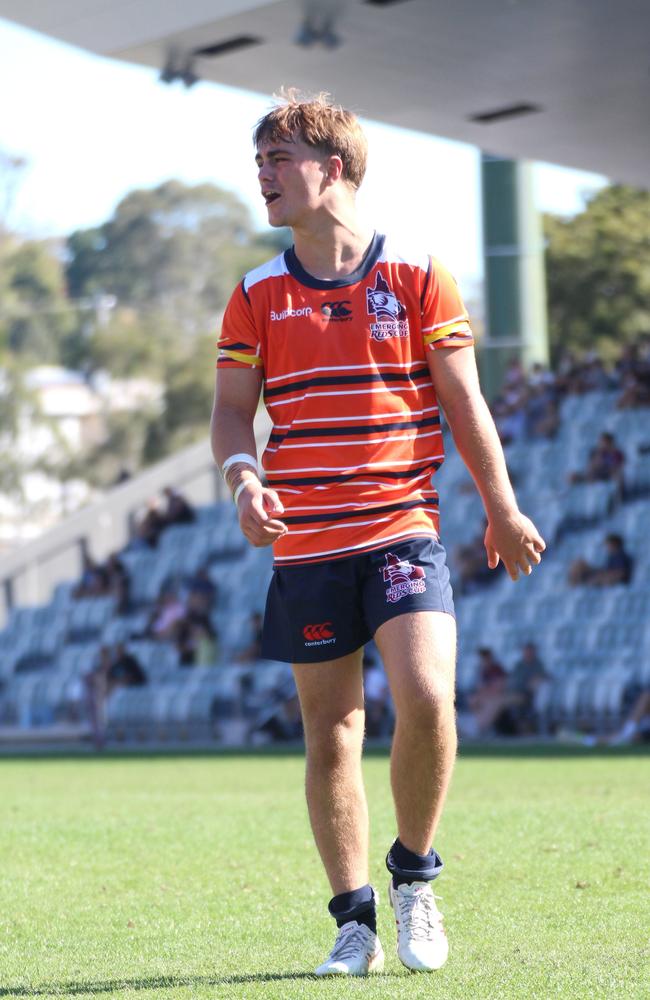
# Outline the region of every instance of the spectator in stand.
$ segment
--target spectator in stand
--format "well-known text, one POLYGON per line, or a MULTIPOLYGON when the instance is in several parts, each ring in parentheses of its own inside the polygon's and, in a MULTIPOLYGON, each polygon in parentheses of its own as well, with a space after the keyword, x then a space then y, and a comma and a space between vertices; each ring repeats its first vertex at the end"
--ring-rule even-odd
POLYGON ((512 395, 517 396, 522 388, 526 386, 526 379, 523 367, 521 361, 517 358, 512 358, 508 363, 503 379, 502 391, 506 399, 512 395))
POLYGON ((610 534, 605 537, 606 555, 604 563, 600 566, 593 566, 583 559, 578 559, 573 562, 569 570, 569 583, 573 586, 586 584, 603 587, 630 583, 633 569, 633 559, 626 551, 622 537, 617 534, 610 534))
POLYGON ((99 651, 96 663, 83 677, 84 697, 94 745, 97 750, 103 749, 105 742, 105 706, 109 688, 109 674, 113 660, 110 646, 102 646, 99 651))
POLYGON ((107 576, 107 592, 111 594, 115 599, 116 603, 116 613, 119 615, 127 614, 130 607, 130 580, 125 567, 117 553, 113 553, 107 561, 104 568, 107 576))
POLYGON ((208 614, 213 610, 216 594, 216 587, 210 577, 208 567, 204 565, 196 571, 194 575, 186 578, 185 585, 187 592, 187 604, 188 610, 208 614))
POLYGON ((251 616, 249 625, 250 629, 250 641, 247 646, 242 649, 236 659, 238 663, 253 662, 261 658, 263 623, 263 615, 259 612, 254 612, 251 616))
POLYGON ((108 576, 104 567, 93 560, 88 554, 84 552, 83 557, 83 564, 81 577, 77 586, 72 593, 75 598, 79 598, 101 596, 107 592, 108 584, 108 576))
POLYGON ((180 666, 214 666, 219 659, 220 654, 217 634, 208 620, 202 620, 194 622, 185 618, 179 625, 176 641, 180 666))
POLYGON ((283 700, 263 722, 255 728, 254 733, 258 735, 256 739, 254 734, 253 739, 255 743, 270 741, 275 742, 294 742, 300 740, 303 734, 302 719, 298 697, 295 693, 283 700))
POLYGON ((539 362, 535 362, 531 367, 527 380, 528 387, 537 388, 541 386, 554 395, 556 394, 556 375, 548 368, 539 362))
POLYGON ((613 380, 606 370, 602 359, 596 351, 592 351, 587 354, 583 360, 580 375, 581 392, 606 391, 614 387, 613 380))
POLYGON ((124 466, 121 467, 115 480, 113 485, 118 486, 123 484, 129 481, 132 477, 132 473, 128 467, 124 466))
POLYGON ((156 498, 152 498, 148 501, 146 510, 142 516, 138 518, 128 548, 137 549, 153 549, 157 547, 159 537, 167 523, 160 509, 160 501, 156 498))
POLYGON ((617 403, 617 408, 622 409, 630 408, 631 409, 650 406, 650 372, 646 373, 636 372, 625 377, 622 387, 622 392, 617 403))
POLYGON ((524 402, 521 393, 515 398, 498 398, 491 408, 501 443, 505 445, 524 440, 526 435, 526 415, 524 402))
POLYGON ((625 745, 637 742, 645 742, 650 740, 650 687, 639 692, 629 713, 619 732, 608 740, 610 745, 625 745))
POLYGON ((623 472, 625 461, 625 455, 618 445, 613 434, 609 432, 602 432, 597 443, 590 452, 586 468, 582 471, 571 473, 569 479, 570 483, 597 482, 616 482, 621 495, 623 494, 624 482, 623 472))
POLYGON ((590 734, 584 737, 582 741, 584 745, 593 747, 602 745, 619 746, 629 745, 638 742, 650 742, 650 688, 638 689, 631 708, 620 729, 609 737, 598 736, 594 734, 590 734))
POLYGON ((534 643, 528 642, 523 646, 521 656, 510 674, 506 674, 501 664, 496 661, 489 649, 480 649, 480 681, 475 691, 466 698, 465 711, 459 714, 459 724, 462 734, 471 738, 478 738, 493 733, 503 736, 527 735, 535 732, 534 707, 535 694, 539 687, 548 680, 548 675, 539 657, 534 643))
POLYGON ((218 662, 220 655, 218 636, 215 630, 209 622, 196 624, 192 628, 193 639, 195 647, 195 664, 198 666, 213 666, 218 662))
POLYGON ((556 370, 556 383, 558 390, 561 395, 574 395, 582 392, 581 371, 581 366, 577 357, 573 351, 564 351, 561 355, 558 362, 556 370))
POLYGON ((151 612, 144 630, 141 634, 132 636, 136 638, 149 638, 161 640, 176 640, 179 626, 187 614, 185 605, 174 591, 164 590, 159 596, 151 612))
POLYGON ((132 652, 128 651, 122 642, 115 646, 108 672, 108 689, 110 695, 116 688, 143 686, 147 684, 147 677, 141 665, 132 652))
POLYGON ((615 363, 614 368, 615 376, 619 386, 623 386, 627 377, 635 375, 642 363, 640 353, 640 349, 638 343, 628 343, 623 347, 619 356, 615 363))
POLYGON ((539 688, 549 680, 549 676, 538 654, 535 643, 529 641, 523 645, 520 658, 508 676, 503 709, 509 711, 513 724, 513 729, 518 735, 535 732, 534 715, 534 699, 539 688))
POLYGON ((365 647, 363 659, 363 677, 366 723, 366 735, 370 738, 384 738, 390 735, 393 723, 392 702, 388 683, 378 651, 373 641, 365 647))
POLYGON ((540 382, 529 387, 526 408, 526 421, 528 437, 534 439, 551 439, 556 435, 560 425, 560 419, 558 405, 554 390, 540 382))
POLYGON ((194 510, 185 497, 169 486, 163 490, 167 503, 163 516, 166 525, 186 524, 193 523, 196 519, 196 515, 194 510))
POLYGON ((462 737, 479 738, 488 734, 502 710, 507 681, 507 672, 495 657, 491 647, 482 647, 477 650, 479 659, 477 685, 467 693, 460 693, 458 700, 458 728, 462 737))

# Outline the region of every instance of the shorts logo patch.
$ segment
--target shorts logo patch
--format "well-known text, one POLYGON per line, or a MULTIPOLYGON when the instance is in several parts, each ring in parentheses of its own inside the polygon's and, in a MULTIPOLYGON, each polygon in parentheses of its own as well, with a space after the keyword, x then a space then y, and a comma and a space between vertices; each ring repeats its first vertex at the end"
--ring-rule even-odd
POLYGON ((318 646, 335 643, 336 640, 331 620, 323 623, 307 625, 302 629, 306 647, 318 646))
POLYGON ((387 602, 395 603, 404 597, 414 594, 424 593, 426 589, 426 576, 423 567, 414 566, 407 561, 401 560, 391 552, 385 555, 386 565, 380 569, 384 581, 390 585, 386 591, 387 602))

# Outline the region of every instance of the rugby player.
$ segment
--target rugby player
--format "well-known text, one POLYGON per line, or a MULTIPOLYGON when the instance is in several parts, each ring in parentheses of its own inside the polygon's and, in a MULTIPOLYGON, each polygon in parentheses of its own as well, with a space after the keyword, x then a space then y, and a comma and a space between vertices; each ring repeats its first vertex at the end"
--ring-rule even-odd
POLYGON ((406 247, 362 225, 354 201, 366 169, 367 143, 356 116, 320 96, 305 100, 290 92, 254 128, 255 159, 270 226, 292 228, 293 247, 246 275, 229 300, 220 337, 212 431, 213 452, 237 504, 241 529, 252 546, 274 546, 274 572, 267 599, 262 648, 265 657, 292 663, 302 714, 306 748, 306 791, 311 827, 333 894, 328 908, 339 929, 331 955, 316 970, 319 975, 363 975, 382 968, 384 957, 376 925, 377 894, 369 882, 368 814, 361 769, 364 722, 362 648, 373 637, 381 654, 395 704, 396 720, 391 757, 391 781, 396 817, 396 837, 388 851, 389 897, 397 923, 397 956, 409 970, 432 971, 447 959, 448 943, 431 885, 444 865, 433 845, 450 780, 457 747, 454 705, 456 634, 452 592, 439 532, 438 497, 431 480, 444 459, 439 406, 483 500, 487 519, 485 546, 490 568, 502 562, 513 581, 539 563, 545 544, 532 522, 518 510, 495 427, 479 385, 469 318, 454 279, 425 247, 406 247), (273 425, 260 474, 252 425, 261 391, 273 425))

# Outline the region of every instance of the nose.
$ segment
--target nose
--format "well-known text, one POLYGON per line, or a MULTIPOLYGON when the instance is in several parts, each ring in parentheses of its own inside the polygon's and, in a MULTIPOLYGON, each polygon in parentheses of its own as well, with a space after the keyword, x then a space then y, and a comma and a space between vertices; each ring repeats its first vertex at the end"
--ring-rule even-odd
POLYGON ((272 171, 270 165, 268 161, 261 163, 258 169, 258 180, 260 184, 267 182, 271 179, 272 175, 272 171))

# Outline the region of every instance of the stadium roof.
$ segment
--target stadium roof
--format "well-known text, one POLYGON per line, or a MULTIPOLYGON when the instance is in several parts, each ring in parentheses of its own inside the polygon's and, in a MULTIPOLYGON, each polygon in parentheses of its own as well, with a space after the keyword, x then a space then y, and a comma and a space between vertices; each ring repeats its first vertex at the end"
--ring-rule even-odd
POLYGON ((269 94, 285 83, 312 91, 325 89, 366 117, 471 143, 497 155, 549 161, 599 172, 615 180, 650 188, 650 5, 647 0, 431 0, 185 0, 181 3, 141 0, 0 0, 0 16, 106 56, 165 69, 169 78, 186 75, 269 94))

